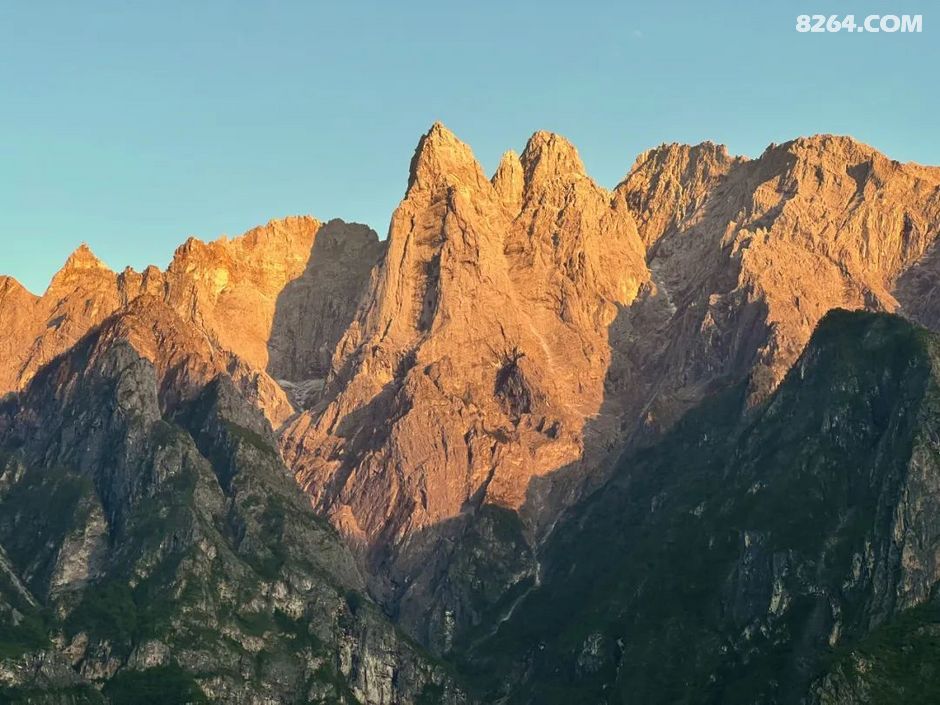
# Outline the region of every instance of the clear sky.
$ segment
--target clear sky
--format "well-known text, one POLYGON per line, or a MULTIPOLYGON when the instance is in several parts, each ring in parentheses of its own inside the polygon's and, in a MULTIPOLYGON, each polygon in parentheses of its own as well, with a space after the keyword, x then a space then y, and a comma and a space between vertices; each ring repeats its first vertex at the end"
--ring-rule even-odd
POLYGON ((574 141, 594 179, 611 188, 622 178, 639 152, 663 142, 723 141, 734 152, 757 156, 768 143, 817 132, 849 133, 898 159, 940 164, 940 3, 921 0, 719 1, 574 2, 497 0, 265 1, 60 2, 0 0, 0 269, 40 293, 74 246, 85 240, 111 267, 166 265, 175 247, 191 234, 205 239, 237 234, 277 216, 304 213, 368 223, 384 237, 391 212, 403 194, 409 161, 420 134, 439 118, 471 146, 488 171, 506 148, 521 149, 532 131, 548 128, 574 141), (795 31, 796 15, 802 13, 923 13, 923 34, 801 34, 795 31))

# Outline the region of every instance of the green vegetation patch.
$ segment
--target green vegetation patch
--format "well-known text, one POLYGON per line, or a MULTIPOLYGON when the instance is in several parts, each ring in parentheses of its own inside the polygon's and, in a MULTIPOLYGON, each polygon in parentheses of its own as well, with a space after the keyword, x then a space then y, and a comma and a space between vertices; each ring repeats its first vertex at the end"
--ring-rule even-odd
POLYGON ((80 685, 63 688, 38 689, 28 688, 0 688, 0 705, 105 705, 105 701, 99 692, 90 686, 80 685))
POLYGON ((119 673, 106 684, 103 691, 112 705, 208 705, 209 701, 203 693, 194 677, 176 664, 139 671, 123 671, 119 673))
POLYGON ((43 649, 49 644, 47 625, 42 615, 33 611, 21 615, 15 625, 12 619, 12 615, 5 615, 0 621, 0 659, 6 659, 16 658, 26 653, 43 649))
MULTIPOLYGON (((907 705, 934 705, 940 702, 940 604, 933 602, 907 610, 889 622, 877 628, 861 640, 851 649, 840 650, 834 657, 830 673, 845 680, 852 693, 866 693, 870 705, 894 705, 901 702, 907 705)), ((823 695, 821 703, 830 701, 823 695)))

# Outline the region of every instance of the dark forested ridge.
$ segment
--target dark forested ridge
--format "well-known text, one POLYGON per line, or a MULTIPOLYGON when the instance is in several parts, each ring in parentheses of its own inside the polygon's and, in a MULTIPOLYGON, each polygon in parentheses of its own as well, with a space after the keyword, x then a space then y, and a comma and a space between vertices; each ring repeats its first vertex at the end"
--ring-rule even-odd
POLYGON ((938 689, 937 658, 940 654, 940 605, 935 601, 940 543, 940 392, 940 338, 894 316, 833 311, 821 323, 809 345, 778 391, 761 408, 746 410, 744 389, 736 387, 692 410, 663 441, 628 458, 615 478, 576 509, 550 540, 543 554, 542 582, 492 637, 477 644, 467 656, 466 670, 490 696, 507 695, 509 703, 847 703, 934 702, 938 689))

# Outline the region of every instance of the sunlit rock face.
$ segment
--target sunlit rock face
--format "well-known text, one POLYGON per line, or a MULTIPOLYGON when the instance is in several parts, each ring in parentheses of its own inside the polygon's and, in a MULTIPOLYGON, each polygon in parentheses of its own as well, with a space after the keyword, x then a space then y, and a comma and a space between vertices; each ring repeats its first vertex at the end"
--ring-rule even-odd
MULTIPOLYGON (((26 443, 52 411, 35 412, 27 399, 54 374, 63 375, 55 387, 70 395, 82 363, 151 367, 154 380, 121 382, 97 411, 90 403, 62 446, 82 457, 82 433, 124 405, 145 422, 187 426, 195 404, 221 380, 244 408, 261 414, 259 428, 235 441, 275 448, 272 463, 294 483, 305 520, 328 519, 351 550, 340 561, 397 626, 437 653, 459 653, 485 640, 543 583, 545 543, 597 489, 604 493, 619 460, 658 443, 688 411, 730 389, 743 389, 740 417, 760 410, 799 358, 819 321, 834 307, 899 313, 930 327, 940 326, 940 256, 935 246, 940 220, 940 170, 892 160, 848 138, 820 135, 771 146, 754 160, 729 155, 721 145, 665 145, 642 153, 612 192, 591 181, 574 147, 559 135, 537 131, 519 153, 507 151, 489 179, 468 146, 438 123, 418 141, 405 192, 383 241, 367 226, 298 216, 274 221, 236 238, 185 242, 167 267, 114 273, 82 245, 39 297, 7 278, 0 279, 0 388, 3 431, 26 443)), ((49 570, 43 600, 100 581, 115 499, 107 493, 86 505, 49 570)), ((371 659, 359 687, 375 702, 400 702, 383 659, 371 659)), ((576 667, 583 674, 602 669, 610 644, 587 634, 576 667)), ((349 676, 366 659, 345 632, 341 672, 349 676)), ((220 457, 197 428, 197 447, 210 465, 220 457)), ((162 646, 135 655, 143 663, 159 663, 162 646)), ((27 584, 21 567, 8 561, 11 584, 27 584)), ((214 443, 234 443, 224 422, 214 443)), ((137 492, 121 480, 108 493, 137 492)), ((311 556, 328 544, 310 538, 311 556)), ((108 674, 106 657, 93 666, 108 674)))
POLYGON ((271 423, 277 428, 294 410, 284 390, 293 391, 297 385, 314 385, 323 378, 335 345, 353 316, 359 298, 383 246, 369 228, 336 220, 323 224, 311 217, 291 217, 272 221, 235 238, 221 238, 208 244, 192 237, 178 249, 165 273, 152 265, 140 273, 130 269, 114 274, 83 244, 68 259, 41 297, 33 296, 11 278, 0 280, 0 323, 4 332, 0 344, 6 353, 0 361, 0 392, 21 390, 42 366, 67 350, 95 326, 126 305, 145 295, 168 305, 218 352, 232 354, 258 377, 259 398, 271 423))
MULTIPOLYGON (((436 559, 467 532, 479 539, 474 518, 481 507, 508 508, 529 549, 553 526, 563 508, 603 482, 618 452, 655 439, 695 404, 717 390, 747 379, 749 404, 756 405, 779 384, 822 316, 833 307, 896 311, 900 301, 917 316, 931 296, 930 270, 920 274, 919 285, 905 281, 904 274, 924 264, 937 234, 939 170, 894 162, 852 139, 823 135, 772 146, 756 160, 733 157, 714 144, 664 146, 642 154, 621 184, 610 194, 589 180, 574 148, 558 135, 535 133, 520 156, 508 151, 488 181, 468 147, 439 124, 418 143, 405 197, 392 219, 388 248, 359 311, 338 347, 320 404, 289 424, 281 440, 285 457, 316 505, 367 555, 395 609, 426 602, 429 592, 461 592, 449 567, 465 558, 436 559)), ((520 564, 505 567, 508 584, 535 579, 530 553, 520 549, 520 564)), ((454 605, 441 611, 441 623, 462 622, 454 605)))
POLYGON ((696 146, 668 145, 643 153, 617 191, 627 199, 647 248, 653 286, 630 316, 656 338, 650 342, 661 355, 660 370, 648 375, 650 350, 640 350, 640 376, 657 388, 647 399, 649 423, 658 429, 669 426, 692 399, 700 399, 721 380, 749 374, 751 400, 756 403, 777 385, 802 350, 821 317, 834 307, 895 311, 925 298, 903 284, 903 275, 922 259, 938 237, 940 169, 899 163, 848 137, 820 135, 771 146, 757 159, 730 158, 724 148, 707 143, 696 146))
MULTIPOLYGON (((604 190, 587 177, 576 150, 557 134, 535 133, 520 157, 507 153, 492 181, 485 176, 469 147, 438 123, 421 139, 412 162, 407 194, 392 218, 387 250, 357 315, 337 349, 321 403, 288 425, 281 444, 286 459, 318 508, 367 553, 370 566, 383 566, 380 581, 394 604, 416 605, 441 588, 440 575, 451 562, 440 555, 452 532, 465 532, 483 506, 523 511, 529 531, 555 515, 560 496, 583 477, 588 457, 614 436, 597 419, 604 415, 605 382, 612 360, 608 330, 623 308, 630 305, 648 276, 641 243, 623 198, 604 190), (545 480, 537 491, 533 479, 545 480)), ((531 576, 532 565, 506 567, 512 581, 531 576)))

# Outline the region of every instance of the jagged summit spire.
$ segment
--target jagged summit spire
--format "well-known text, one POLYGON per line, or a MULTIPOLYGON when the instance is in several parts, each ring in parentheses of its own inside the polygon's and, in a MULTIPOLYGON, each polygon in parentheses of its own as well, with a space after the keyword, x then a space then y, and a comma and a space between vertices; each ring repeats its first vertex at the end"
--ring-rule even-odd
POLYGON ((79 270, 98 269, 107 270, 108 268, 93 252, 87 243, 83 243, 70 254, 65 263, 63 270, 79 270))
POLYGON ((510 206, 518 209, 522 201, 525 182, 524 173, 520 158, 514 150, 508 150, 503 155, 492 180, 493 185, 502 201, 510 206))
POLYGON ((110 274, 111 270, 92 251, 87 243, 83 243, 70 254, 63 266, 52 278, 48 290, 57 290, 63 287, 71 287, 75 281, 91 274, 110 274))
POLYGON ((567 139, 558 134, 546 131, 537 131, 530 137, 520 159, 525 173, 527 188, 534 183, 556 178, 580 178, 586 176, 585 169, 576 149, 567 139))
POLYGON ((447 136, 456 139, 455 135, 444 125, 442 121, 436 119, 427 133, 428 136, 437 135, 447 136))
POLYGON ((486 181, 481 168, 469 146, 457 138, 455 134, 437 120, 419 141, 411 162, 408 186, 409 193, 416 188, 432 188, 438 184, 449 182, 477 185, 482 181, 486 181))

